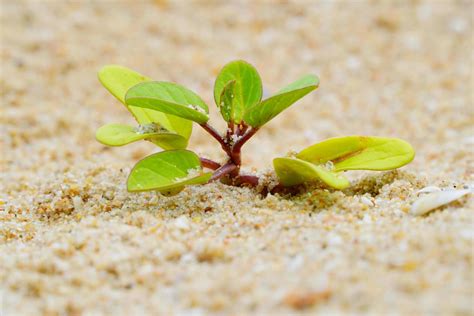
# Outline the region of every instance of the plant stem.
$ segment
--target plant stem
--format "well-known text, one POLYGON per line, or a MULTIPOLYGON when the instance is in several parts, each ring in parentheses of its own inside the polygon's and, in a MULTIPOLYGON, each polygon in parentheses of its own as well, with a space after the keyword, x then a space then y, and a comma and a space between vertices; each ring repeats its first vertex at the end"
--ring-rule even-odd
POLYGON ((248 127, 249 126, 243 123, 241 123, 241 127, 238 133, 238 136, 243 135, 246 131, 248 127))
MULTIPOLYGON (((240 169, 241 161, 241 149, 244 144, 258 131, 258 128, 252 128, 240 138, 238 140, 232 147, 232 149, 230 155, 232 161, 236 164, 238 169, 240 169)), ((237 176, 239 172, 234 172, 233 176, 237 176)))
POLYGON ((267 189, 267 193, 275 194, 278 193, 283 193, 281 194, 289 193, 294 194, 292 193, 297 193, 297 187, 286 187, 281 184, 278 184, 270 190, 267 189))
POLYGON ((203 123, 199 125, 205 130, 213 137, 218 141, 225 152, 230 156, 230 147, 226 142, 224 138, 211 126, 207 123, 203 123))
POLYGON ((210 182, 215 181, 230 173, 236 169, 237 167, 234 163, 230 162, 227 163, 216 170, 209 181, 210 182))
POLYGON ((200 124, 201 127, 220 143, 221 147, 225 151, 229 158, 228 162, 223 165, 206 158, 200 158, 203 167, 215 170, 210 180, 210 182, 218 180, 226 176, 228 176, 231 183, 237 186, 245 186, 256 187, 259 182, 259 177, 252 175, 240 175, 241 159, 241 148, 258 130, 258 128, 250 128, 249 130, 247 124, 240 124, 236 126, 230 121, 228 128, 224 137, 219 134, 214 128, 207 123, 200 124), (232 138, 237 136, 237 141, 232 145, 232 138))
POLYGON ((232 122, 231 120, 228 124, 228 129, 229 133, 227 135, 228 138, 233 132, 234 134, 235 126, 233 120, 232 122))
POLYGON ((237 186, 246 185, 251 187, 255 187, 258 185, 259 181, 259 177, 252 175, 239 175, 233 180, 234 185, 239 185, 237 186))
POLYGON ((258 131, 258 128, 251 128, 248 132, 243 135, 233 146, 233 151, 240 151, 240 150, 245 143, 258 131))
POLYGON ((221 167, 221 164, 218 163, 210 159, 204 158, 205 157, 200 157, 200 160, 203 167, 210 169, 215 170, 221 167))

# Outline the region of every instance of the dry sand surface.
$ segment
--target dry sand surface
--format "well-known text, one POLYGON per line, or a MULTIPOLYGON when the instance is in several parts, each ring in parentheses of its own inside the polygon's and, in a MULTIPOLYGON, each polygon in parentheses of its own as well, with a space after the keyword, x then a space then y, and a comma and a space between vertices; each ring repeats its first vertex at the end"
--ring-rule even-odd
MULTIPOLYGON (((392 5, 360 1, 337 2, 305 0, 285 2, 235 1, 79 1, 68 3, 59 0, 17 1, 1 0, 0 277, 0 315, 286 315, 290 314, 473 315, 473 197, 467 196, 425 216, 413 216, 408 212, 418 190, 426 186, 462 187, 473 183, 473 3, 469 1, 392 1, 392 5), (418 153, 413 163, 395 172, 351 172, 352 188, 337 192, 316 184, 297 196, 260 196, 250 189, 217 184, 188 188, 170 199, 153 192, 128 194, 124 186, 127 174, 137 160, 158 149, 146 141, 120 148, 107 148, 94 140, 95 129, 109 122, 133 123, 130 113, 100 86, 95 74, 102 65, 116 62, 158 79, 178 82, 195 90, 211 105, 213 80, 222 65, 235 58, 247 59, 260 70, 267 95, 307 72, 321 77, 321 87, 263 128, 244 148, 244 163, 249 169, 270 170, 272 158, 332 136, 358 134, 400 137, 412 143, 418 153)), ((190 148, 215 159, 223 158, 217 144, 196 126, 190 148)), ((213 124, 221 128, 215 107, 211 106, 213 124)))

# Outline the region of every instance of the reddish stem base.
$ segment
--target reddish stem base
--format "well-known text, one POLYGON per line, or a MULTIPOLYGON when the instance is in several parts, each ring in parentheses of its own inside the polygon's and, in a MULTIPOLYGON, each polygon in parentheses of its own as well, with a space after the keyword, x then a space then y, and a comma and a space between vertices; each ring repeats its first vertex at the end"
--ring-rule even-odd
POLYGON ((206 158, 201 158, 201 162, 204 167, 213 170, 215 170, 210 181, 225 180, 226 183, 237 186, 247 186, 254 187, 258 186, 259 178, 253 175, 240 175, 241 161, 241 151, 242 147, 258 130, 258 128, 251 128, 243 123, 235 125, 234 123, 229 123, 227 131, 224 136, 221 136, 213 127, 206 123, 200 125, 211 135, 211 136, 217 140, 228 157, 226 163, 222 165, 221 164, 206 158))
MULTIPOLYGON (((242 187, 259 187, 260 179, 257 175, 240 174, 241 162, 241 150, 243 146, 259 129, 250 127, 242 123, 240 124, 228 123, 228 129, 223 137, 212 127, 206 123, 200 125, 212 136, 217 140, 228 157, 226 163, 222 164, 206 158, 200 158, 203 167, 214 170, 213 174, 210 181, 220 181, 230 185, 242 187)), ((264 195, 271 193, 273 194, 278 193, 282 194, 295 193, 296 187, 288 188, 280 184, 272 188, 262 187, 260 193, 264 195)))

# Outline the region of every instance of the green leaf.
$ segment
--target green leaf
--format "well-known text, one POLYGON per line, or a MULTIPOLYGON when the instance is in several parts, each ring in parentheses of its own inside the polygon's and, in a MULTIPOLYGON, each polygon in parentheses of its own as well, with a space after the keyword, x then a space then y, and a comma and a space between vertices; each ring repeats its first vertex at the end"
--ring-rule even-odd
POLYGON ((103 144, 110 146, 121 146, 140 140, 147 139, 164 149, 182 149, 187 147, 187 139, 178 134, 169 132, 165 129, 160 128, 156 124, 152 123, 135 129, 134 127, 122 124, 108 124, 99 128, 96 133, 96 139, 103 144))
POLYGON ((120 101, 125 105, 125 96, 128 89, 137 84, 143 82, 152 80, 145 76, 144 76, 139 73, 125 67, 117 65, 106 65, 98 71, 98 76, 99 80, 106 89, 120 101))
POLYGON ((127 182, 127 189, 132 192, 140 191, 155 190, 165 194, 175 194, 182 190, 186 185, 190 185, 207 183, 211 177, 211 173, 203 173, 199 157, 193 152, 186 150, 173 150, 161 152, 148 156, 137 163, 132 169, 127 182))
POLYGON ((315 164, 323 164, 331 160, 334 165, 335 171, 352 170, 389 170, 401 167, 412 161, 415 155, 414 150, 410 144, 402 140, 395 138, 391 138, 360 136, 346 136, 348 137, 332 138, 311 146, 300 152, 296 157, 315 164))
POLYGON ((226 85, 222 91, 220 99, 220 103, 221 102, 218 106, 222 116, 226 122, 228 122, 234 119, 234 109, 233 105, 235 85, 236 81, 232 80, 226 85))
POLYGON ((273 161, 274 168, 281 183, 286 186, 292 186, 306 182, 310 182, 319 179, 331 187, 338 189, 343 189, 349 186, 350 182, 343 176, 327 169, 322 166, 318 166, 300 159, 294 158, 288 158, 275 158, 273 161))
POLYGON ((173 115, 199 123, 204 123, 209 120, 208 111, 208 107, 204 101, 195 93, 180 85, 168 82, 146 82, 138 84, 129 89, 125 98, 127 105, 143 108, 148 108, 157 111, 173 115))
POLYGON ((272 119, 284 110, 309 93, 317 88, 319 84, 319 79, 315 76, 311 75, 307 75, 280 90, 277 94, 253 106, 247 110, 244 116, 244 121, 255 128, 263 125, 272 119))
POLYGON ((115 65, 106 65, 99 71, 98 76, 99 80, 105 88, 121 102, 125 105, 135 118, 139 124, 157 123, 161 126, 172 132, 176 132, 188 140, 192 131, 192 122, 175 116, 148 109, 127 106, 125 102, 125 96, 127 91, 132 87, 142 82, 150 81, 151 79, 123 66, 115 65))
POLYGON ((214 98, 217 106, 220 108, 224 89, 231 81, 235 81, 232 106, 232 120, 237 124, 241 123, 244 114, 247 109, 260 102, 262 95, 262 84, 261 79, 256 69, 250 64, 241 60, 236 60, 225 65, 217 76, 214 87, 214 98))

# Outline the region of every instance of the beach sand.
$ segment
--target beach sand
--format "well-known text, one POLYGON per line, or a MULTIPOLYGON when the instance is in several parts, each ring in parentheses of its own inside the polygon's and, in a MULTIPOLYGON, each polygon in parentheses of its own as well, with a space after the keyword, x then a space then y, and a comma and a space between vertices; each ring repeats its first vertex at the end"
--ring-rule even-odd
MULTIPOLYGON (((472 1, 398 1, 394 4, 357 1, 233 1, 228 4, 211 1, 75 1, 1 1, 0 273, 0 315, 284 315, 293 314, 472 315, 474 311, 473 239, 473 197, 466 196, 425 216, 412 216, 409 211, 421 187, 461 188, 474 182, 473 45, 472 1), (212 96, 213 82, 221 66, 234 59, 244 59, 254 64, 261 74, 266 96, 306 73, 318 74, 322 85, 315 91, 261 129, 244 148, 243 157, 246 170, 271 173, 271 159, 330 137, 353 134, 398 137, 409 141, 418 152, 412 164, 393 172, 348 172, 353 186, 343 191, 332 191, 317 183, 296 196, 260 195, 252 189, 215 184, 189 188, 168 199, 155 192, 128 193, 125 188, 126 176, 137 160, 159 149, 146 141, 119 148, 104 147, 94 139, 95 129, 107 123, 134 123, 130 113, 99 84, 96 73, 105 64, 122 64, 158 80, 176 81, 199 93, 211 107, 211 124, 223 130, 212 96)), ((217 143, 195 125, 190 149, 217 160, 224 158, 217 143)))

